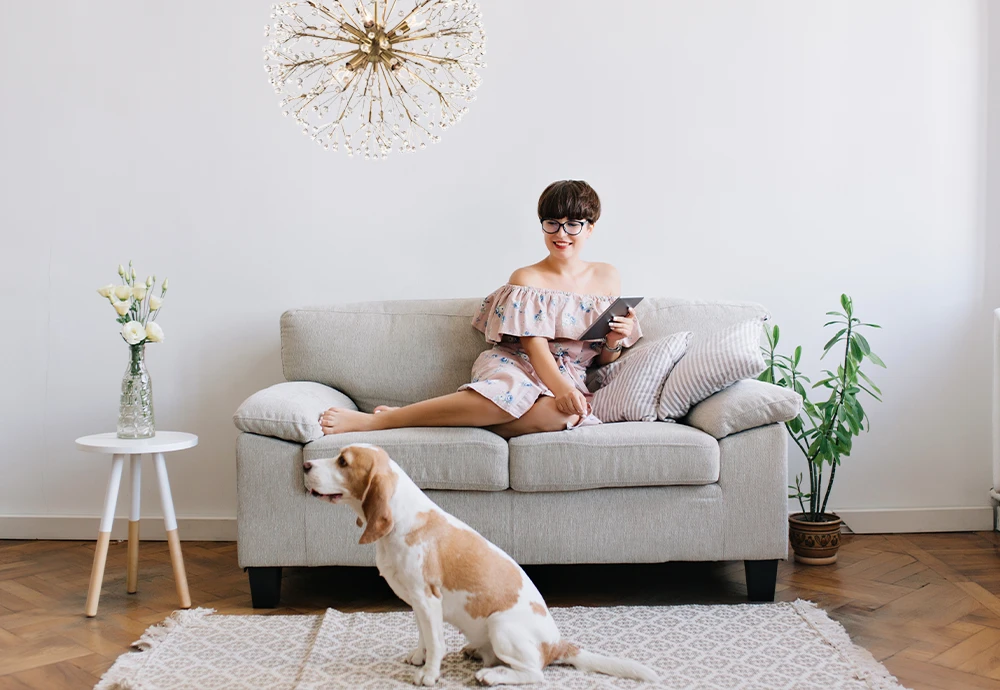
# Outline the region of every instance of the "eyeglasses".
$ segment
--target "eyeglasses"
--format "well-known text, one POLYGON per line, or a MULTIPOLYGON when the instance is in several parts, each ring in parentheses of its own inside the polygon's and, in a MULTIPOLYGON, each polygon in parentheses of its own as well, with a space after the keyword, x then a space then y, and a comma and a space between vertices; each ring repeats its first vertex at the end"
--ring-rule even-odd
POLYGON ((543 231, 547 234, 556 234, 563 228, 567 235, 574 236, 580 234, 588 221, 584 220, 571 220, 564 223, 561 223, 553 219, 545 219, 541 221, 543 231))

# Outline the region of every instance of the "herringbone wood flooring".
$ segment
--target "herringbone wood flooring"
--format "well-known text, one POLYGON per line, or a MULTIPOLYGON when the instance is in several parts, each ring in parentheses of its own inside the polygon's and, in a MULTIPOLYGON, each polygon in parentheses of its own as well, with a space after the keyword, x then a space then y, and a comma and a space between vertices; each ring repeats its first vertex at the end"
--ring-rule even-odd
MULTIPOLYGON (((844 625, 855 641, 873 652, 907 687, 952 690, 960 688, 1000 688, 1000 532, 907 535, 846 535, 837 565, 822 567, 799 566, 790 560, 780 564, 777 600, 810 599, 821 606, 844 625)), ((88 620, 83 614, 94 542, 44 541, 0 541, 0 689, 30 688, 89 688, 148 626, 163 619, 177 604, 166 542, 142 542, 139 590, 134 596, 125 594, 126 543, 111 544, 98 617, 88 620)), ((746 600, 742 563, 638 565, 634 566, 546 566, 527 570, 551 605, 738 603, 746 600)), ((370 611, 403 608, 373 569, 285 569, 281 608, 268 613, 319 613, 327 607, 370 611)), ((183 548, 194 606, 213 607, 221 613, 252 614, 247 576, 238 569, 235 543, 185 542, 183 548)))

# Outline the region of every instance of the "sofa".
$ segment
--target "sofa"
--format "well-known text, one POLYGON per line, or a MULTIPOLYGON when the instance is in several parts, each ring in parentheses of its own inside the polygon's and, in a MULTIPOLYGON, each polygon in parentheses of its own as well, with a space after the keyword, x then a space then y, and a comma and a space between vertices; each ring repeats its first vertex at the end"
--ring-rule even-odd
MULTIPOLYGON (((778 560, 787 558, 787 436, 782 422, 754 412, 767 406, 767 395, 786 390, 757 381, 740 382, 704 400, 677 422, 618 422, 505 439, 484 429, 459 427, 411 428, 323 436, 318 424, 319 412, 335 404, 370 412, 377 404, 402 405, 452 392, 468 380, 474 359, 491 345, 470 325, 480 299, 447 299, 368 302, 289 310, 281 316, 281 359, 285 381, 251 396, 237 412, 238 564, 248 572, 254 608, 278 606, 282 567, 325 566, 374 566, 375 549, 361 545, 353 511, 309 497, 304 490, 302 462, 335 455, 347 444, 362 442, 380 445, 438 505, 467 523, 523 564, 644 563, 675 561, 744 561, 750 601, 773 601, 778 560)), ((645 336, 632 349, 674 332, 710 333, 751 318, 766 318, 764 307, 753 303, 646 298, 636 311, 645 336)))

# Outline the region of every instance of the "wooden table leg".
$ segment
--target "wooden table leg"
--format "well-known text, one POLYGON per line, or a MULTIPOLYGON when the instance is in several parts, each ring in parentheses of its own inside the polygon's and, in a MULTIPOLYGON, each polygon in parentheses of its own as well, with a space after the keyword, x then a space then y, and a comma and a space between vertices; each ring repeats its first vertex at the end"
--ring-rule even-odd
POLYGON ((112 466, 107 488, 102 517, 96 546, 85 610, 86 616, 93 617, 97 613, 111 531, 125 456, 116 454, 112 459, 112 466))
POLYGON ((162 453, 155 453, 154 458, 154 463, 157 474, 167 538, 175 580, 176 589, 181 608, 191 608, 191 603, 179 538, 177 532, 177 525, 165 461, 162 453))
POLYGON ((128 536, 127 571, 126 591, 131 594, 137 592, 139 544, 140 507, 141 489, 141 455, 130 455, 131 500, 129 519, 128 536))

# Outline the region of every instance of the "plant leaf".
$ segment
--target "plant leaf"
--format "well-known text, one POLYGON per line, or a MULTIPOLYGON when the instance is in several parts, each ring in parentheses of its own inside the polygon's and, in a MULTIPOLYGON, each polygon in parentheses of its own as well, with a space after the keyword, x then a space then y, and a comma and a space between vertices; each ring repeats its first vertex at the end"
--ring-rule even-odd
POLYGON ((883 368, 886 368, 886 366, 880 358, 873 352, 868 352, 867 357, 875 364, 883 368))

